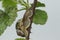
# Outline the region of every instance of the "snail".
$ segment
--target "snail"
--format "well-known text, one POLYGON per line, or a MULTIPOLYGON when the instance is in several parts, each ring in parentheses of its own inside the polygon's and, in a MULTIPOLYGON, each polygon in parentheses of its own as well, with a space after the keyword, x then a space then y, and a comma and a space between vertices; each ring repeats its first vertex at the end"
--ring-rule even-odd
POLYGON ((27 30, 29 27, 31 23, 30 17, 31 18, 33 14, 32 8, 30 8, 27 10, 26 11, 22 19, 19 20, 16 25, 16 29, 17 35, 21 36, 22 37, 27 37, 28 35, 28 30, 27 30))

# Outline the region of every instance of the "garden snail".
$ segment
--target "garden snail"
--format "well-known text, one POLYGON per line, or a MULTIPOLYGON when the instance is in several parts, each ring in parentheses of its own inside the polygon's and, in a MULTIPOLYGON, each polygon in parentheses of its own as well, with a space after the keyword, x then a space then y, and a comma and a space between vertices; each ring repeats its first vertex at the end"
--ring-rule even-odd
POLYGON ((28 36, 28 30, 27 30, 29 27, 31 23, 30 18, 32 17, 33 13, 32 8, 29 8, 25 13, 23 18, 18 21, 16 25, 16 31, 19 36, 26 37, 28 36))

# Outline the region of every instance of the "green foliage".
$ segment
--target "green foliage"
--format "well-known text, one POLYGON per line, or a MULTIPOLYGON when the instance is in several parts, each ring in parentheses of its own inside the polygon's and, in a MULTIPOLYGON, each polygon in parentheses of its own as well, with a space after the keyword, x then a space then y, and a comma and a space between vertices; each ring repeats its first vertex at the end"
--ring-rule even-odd
POLYGON ((17 9, 13 7, 7 7, 5 10, 5 11, 8 15, 9 16, 9 20, 7 21, 7 25, 9 25, 10 26, 13 22, 15 19, 17 15, 16 11, 17 13, 17 9))
POLYGON ((16 2, 15 2, 11 0, 7 1, 9 0, 3 0, 3 6, 5 9, 6 14, 9 16, 9 20, 7 21, 7 25, 11 25, 15 19, 17 15, 17 6, 16 2), (4 5, 5 5, 5 6, 4 7, 4 5))
MULTIPOLYGON (((4 9, 4 11, 0 10, 0 35, 2 35, 2 34, 7 27, 8 26, 9 26, 13 23, 17 16, 17 3, 21 3, 20 4, 23 6, 25 7, 21 9, 18 11, 25 10, 31 7, 30 5, 29 7, 29 3, 24 1, 25 0, 20 0, 17 2, 17 0, 1 0, 0 1, 2 1, 2 6, 4 9)), ((46 23, 48 17, 46 12, 42 10, 37 9, 35 13, 36 13, 33 18, 33 23, 37 24, 41 24, 42 25, 46 23)), ((37 2, 36 8, 37 7, 45 7, 45 4, 40 2, 37 2)), ((26 39, 18 38, 15 40, 24 40, 26 39)))
MULTIPOLYGON (((1 33, 5 32, 3 31, 8 27, 6 26, 10 26, 13 22, 15 19, 17 15, 16 11, 14 10, 16 9, 11 9, 11 11, 8 10, 9 13, 6 12, 5 14, 3 11, 0 11, 0 36, 1 34, 1 33)), ((6 11, 6 10, 5 9, 5 11, 6 11)))
MULTIPOLYGON (((36 7, 45 7, 45 4, 40 2, 37 2, 36 7)), ((31 3, 31 5, 32 5, 32 4, 31 3)))
POLYGON ((23 0, 19 0, 18 3, 19 3, 23 6, 27 7, 27 3, 23 0))
POLYGON ((4 0, 2 1, 3 5, 2 3, 4 10, 5 11, 0 10, 0 36, 2 34, 7 27, 8 26, 9 26, 13 23, 17 16, 17 5, 15 1, 9 0, 10 1, 6 0, 4 0))
POLYGON ((14 40, 26 40, 23 38, 17 38, 14 40))
MULTIPOLYGON (((33 23, 43 25, 46 23, 48 17, 46 12, 43 10, 36 9, 35 12, 35 14, 33 18, 33 23)), ((37 7, 45 7, 45 4, 40 2, 37 2, 36 8, 37 7)))
POLYGON ((0 11, 0 36, 2 34, 7 27, 7 24, 6 23, 8 20, 9 19, 7 14, 1 10, 0 11))
POLYGON ((0 0, 1 1, 3 0, 0 0))
POLYGON ((37 7, 45 7, 45 4, 40 2, 37 2, 36 8, 37 7))
POLYGON ((3 7, 8 8, 6 7, 11 6, 15 7, 17 3, 16 1, 10 0, 3 0, 2 5, 3 3, 3 7))
POLYGON ((46 12, 42 10, 36 9, 35 14, 33 18, 33 23, 38 24, 44 25, 46 23, 47 19, 47 17, 48 17, 46 12))

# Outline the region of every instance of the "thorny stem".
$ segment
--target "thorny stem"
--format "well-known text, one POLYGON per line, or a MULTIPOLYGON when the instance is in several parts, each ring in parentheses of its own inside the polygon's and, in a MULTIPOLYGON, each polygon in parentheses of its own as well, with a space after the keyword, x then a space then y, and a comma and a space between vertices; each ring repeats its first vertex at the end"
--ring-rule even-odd
POLYGON ((35 9, 37 2, 37 0, 34 0, 33 6, 32 10, 33 8, 33 16, 30 18, 31 22, 30 27, 29 25, 28 31, 29 33, 27 38, 25 39, 29 40, 29 38, 31 31, 31 27, 33 19, 33 17, 35 13, 35 9))

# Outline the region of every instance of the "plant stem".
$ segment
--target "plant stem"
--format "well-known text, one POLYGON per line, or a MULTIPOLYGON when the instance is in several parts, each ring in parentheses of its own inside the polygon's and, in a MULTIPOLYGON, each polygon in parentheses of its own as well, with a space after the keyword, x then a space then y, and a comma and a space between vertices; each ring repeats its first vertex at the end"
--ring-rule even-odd
POLYGON ((35 9, 37 2, 37 0, 34 0, 34 2, 32 6, 33 14, 33 16, 30 18, 31 22, 31 23, 28 29, 29 34, 27 38, 25 39, 29 40, 29 38, 31 31, 31 27, 33 19, 34 13, 35 15, 35 9))

